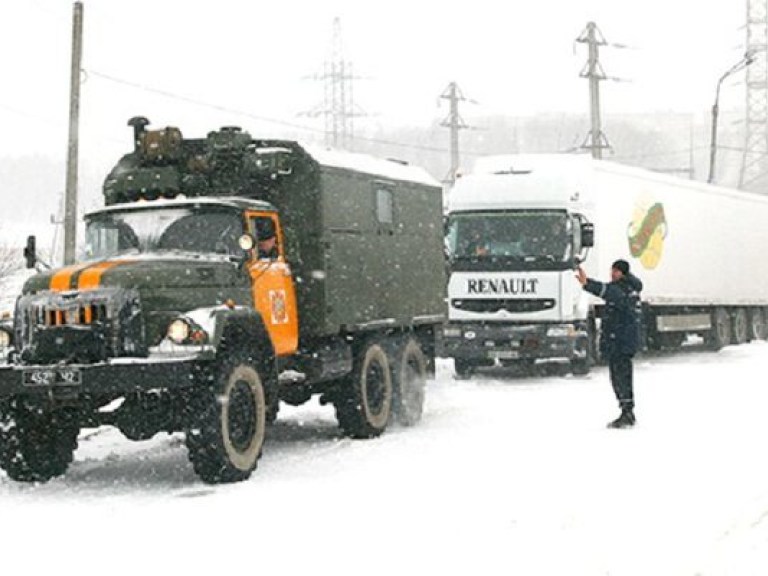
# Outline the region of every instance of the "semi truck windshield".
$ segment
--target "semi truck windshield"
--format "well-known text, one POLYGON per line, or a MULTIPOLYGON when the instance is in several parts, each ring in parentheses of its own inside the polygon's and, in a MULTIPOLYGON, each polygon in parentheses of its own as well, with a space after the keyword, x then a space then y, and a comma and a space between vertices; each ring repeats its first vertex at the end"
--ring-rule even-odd
POLYGON ((504 258, 525 261, 536 261, 563 262, 571 258, 572 250, 572 224, 566 213, 561 211, 495 211, 491 212, 477 212, 455 213, 451 216, 447 236, 448 248, 453 259, 471 259, 476 260, 504 258))

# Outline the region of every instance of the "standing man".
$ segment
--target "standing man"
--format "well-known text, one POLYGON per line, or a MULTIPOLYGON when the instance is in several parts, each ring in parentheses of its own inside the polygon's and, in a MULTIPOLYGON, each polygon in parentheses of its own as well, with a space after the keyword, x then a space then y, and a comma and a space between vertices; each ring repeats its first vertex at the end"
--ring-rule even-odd
POLYGON ((605 304, 601 327, 600 348, 601 355, 608 361, 610 380, 621 409, 621 415, 607 426, 611 428, 624 428, 633 426, 636 420, 634 415, 633 372, 632 359, 640 344, 640 292, 643 286, 641 281, 630 273, 629 263, 624 260, 617 260, 611 266, 611 282, 607 284, 588 278, 581 266, 577 270, 577 278, 584 290, 604 300, 605 304))

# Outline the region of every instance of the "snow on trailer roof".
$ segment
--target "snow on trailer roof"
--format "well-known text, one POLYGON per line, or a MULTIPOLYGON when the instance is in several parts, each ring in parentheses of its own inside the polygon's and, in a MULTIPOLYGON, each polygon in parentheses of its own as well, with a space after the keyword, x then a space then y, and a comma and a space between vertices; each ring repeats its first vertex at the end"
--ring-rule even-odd
POLYGON ((307 153, 323 166, 353 170, 359 172, 374 175, 393 180, 412 182, 428 186, 441 188, 442 184, 421 167, 413 166, 397 160, 379 158, 365 154, 349 152, 300 143, 307 153))

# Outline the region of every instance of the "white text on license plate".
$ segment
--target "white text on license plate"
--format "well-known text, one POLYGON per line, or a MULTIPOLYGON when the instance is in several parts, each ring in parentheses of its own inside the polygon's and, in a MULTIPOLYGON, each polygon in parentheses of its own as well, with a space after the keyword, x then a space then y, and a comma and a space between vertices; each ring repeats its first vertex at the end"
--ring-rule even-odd
POLYGON ((78 369, 72 368, 56 368, 42 369, 32 369, 24 370, 23 375, 23 382, 25 386, 59 386, 78 385, 82 383, 81 373, 78 369))

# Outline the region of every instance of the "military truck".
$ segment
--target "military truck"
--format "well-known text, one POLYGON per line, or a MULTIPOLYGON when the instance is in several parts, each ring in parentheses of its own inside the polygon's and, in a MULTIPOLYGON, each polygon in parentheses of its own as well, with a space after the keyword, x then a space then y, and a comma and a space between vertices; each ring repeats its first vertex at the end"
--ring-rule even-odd
MULTIPOLYGON (((145 440, 162 431, 184 433, 190 461, 199 477, 210 484, 248 479, 261 455, 267 424, 276 418, 280 401, 299 406, 315 395, 333 405, 342 432, 353 438, 378 437, 393 420, 411 426, 422 417, 425 381, 434 371, 435 331, 445 318, 441 188, 425 171, 399 162, 307 147, 293 141, 256 139, 237 127, 226 127, 196 139, 185 138, 177 127, 149 130, 146 118, 131 118, 135 148, 118 162, 103 184, 105 207, 85 216, 86 244, 83 262, 31 276, 17 301, 12 329, 0 333, 0 465, 13 480, 42 482, 67 471, 81 428, 113 424, 130 440, 145 440), (262 244, 272 244, 271 252, 259 250, 262 244)), ((25 253, 29 266, 37 265, 33 237, 25 253)))

